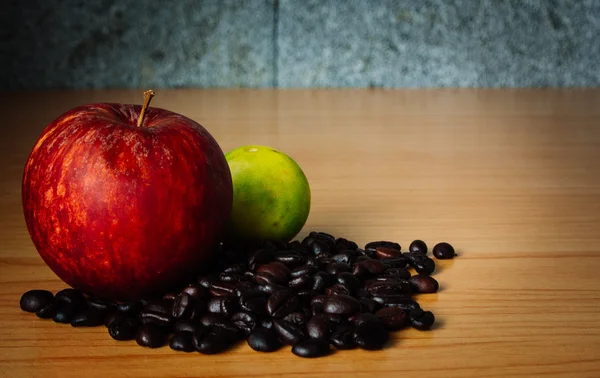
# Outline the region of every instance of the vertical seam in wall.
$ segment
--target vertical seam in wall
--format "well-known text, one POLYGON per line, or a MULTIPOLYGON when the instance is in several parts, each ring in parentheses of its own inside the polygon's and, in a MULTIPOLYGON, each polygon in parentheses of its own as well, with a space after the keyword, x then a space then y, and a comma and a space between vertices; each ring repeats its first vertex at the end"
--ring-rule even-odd
POLYGON ((274 6, 273 13, 273 28, 272 32, 273 46, 273 73, 272 86, 277 89, 278 85, 278 67, 279 45, 278 35, 279 17, 279 0, 274 0, 273 5, 274 6))

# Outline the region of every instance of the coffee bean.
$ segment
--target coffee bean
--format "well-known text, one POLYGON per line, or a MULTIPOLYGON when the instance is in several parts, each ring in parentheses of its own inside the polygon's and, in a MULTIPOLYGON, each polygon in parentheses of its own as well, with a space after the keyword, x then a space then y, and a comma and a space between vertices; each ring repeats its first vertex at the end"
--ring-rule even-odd
POLYGON ((413 266, 416 272, 420 274, 429 275, 434 272, 435 268, 435 262, 431 259, 427 257, 423 259, 415 262, 413 266))
POLYGON ((57 307, 52 318, 53 322, 60 323, 69 324, 77 313, 78 309, 76 306, 68 304, 62 304, 57 307))
POLYGON ((71 306, 77 310, 81 310, 86 308, 86 301, 84 296, 79 290, 68 288, 60 291, 55 295, 55 299, 58 303, 63 304, 67 304, 71 306))
POLYGON ((314 273, 313 280, 314 280, 312 289, 314 290, 321 293, 325 291, 324 290, 335 282, 335 277, 329 273, 320 271, 315 274, 314 273))
POLYGON ((315 256, 322 254, 327 254, 331 253, 331 246, 327 242, 319 240, 316 240, 310 244, 310 250, 313 254, 315 256))
POLYGON ((351 294, 346 287, 340 284, 336 284, 326 289, 325 290, 325 294, 329 296, 342 295, 351 295, 351 294))
POLYGON ((299 304, 299 298, 290 290, 279 290, 270 296, 267 302, 267 311, 270 316, 277 318, 281 318, 294 311, 298 308, 299 304))
POLYGON ((116 302, 109 300, 106 299, 89 297, 88 299, 87 297, 87 304, 90 309, 94 309, 101 312, 108 312, 114 310, 117 306, 116 302))
POLYGON ((410 272, 407 269, 403 268, 387 268, 381 275, 380 277, 382 277, 394 279, 399 279, 408 280, 411 276, 410 272))
POLYGON ((411 324, 415 329, 422 330, 429 330, 434 323, 435 319, 434 314, 430 311, 424 311, 420 308, 409 312, 409 317, 411 324))
POLYGON ((176 331, 172 336, 169 341, 169 347, 174 350, 178 351, 189 352, 187 353, 194 351, 195 349, 193 338, 193 331, 176 331))
POLYGON ((119 303, 117 306, 117 311, 127 314, 134 314, 136 315, 142 310, 143 306, 141 302, 137 301, 135 302, 127 302, 119 303))
POLYGON ((21 310, 28 312, 37 312, 41 310, 45 307, 51 304, 54 300, 54 295, 50 291, 44 290, 30 290, 23 294, 20 300, 20 306, 21 310))
POLYGON ((356 251, 358 248, 358 246, 354 241, 348 240, 344 238, 337 238, 335 241, 335 246, 337 251, 344 250, 351 250, 356 251))
POLYGON ((352 273, 348 272, 342 272, 337 275, 337 279, 338 283, 345 287, 347 292, 352 296, 356 294, 361 284, 359 280, 352 273))
POLYGON ((400 295, 409 294, 411 291, 411 287, 410 283, 406 280, 388 280, 384 281, 372 280, 366 280, 365 283, 365 289, 370 295, 375 296, 383 296, 400 295))
POLYGON ((273 262, 259 267, 256 272, 254 278, 257 284, 262 285, 269 284, 286 285, 289 280, 289 269, 282 264, 273 262))
POLYGON ((289 287, 297 290, 308 289, 312 288, 314 283, 314 280, 312 276, 308 275, 305 275, 292 279, 288 284, 289 287))
POLYGON ((194 332, 193 337, 194 346, 197 351, 203 354, 217 354, 222 352, 228 349, 232 345, 232 341, 226 337, 224 337, 222 333, 217 330, 211 330, 203 331, 199 332, 199 331, 194 332))
POLYGON ((242 294, 239 299, 240 307, 245 311, 251 312, 259 316, 263 316, 267 314, 267 307, 266 307, 268 296, 267 298, 266 294, 260 291, 250 291, 242 294))
POLYGON ((350 266, 352 264, 353 260, 354 254, 353 254, 346 252, 340 252, 336 254, 331 256, 331 259, 335 261, 336 262, 342 263, 350 266))
POLYGON ((349 265, 342 263, 337 262, 333 262, 329 264, 328 264, 325 270, 328 273, 335 276, 340 273, 343 272, 347 272, 351 271, 351 267, 349 265))
POLYGON ((173 331, 176 332, 184 331, 193 332, 200 327, 202 327, 202 325, 199 320, 193 320, 181 319, 176 321, 173 325, 173 331))
POLYGON ((167 293, 162 296, 162 300, 166 302, 172 302, 175 298, 177 294, 178 293, 170 292, 168 293, 167 293))
POLYGON ((424 275, 418 275, 412 276, 409 280, 411 286, 414 293, 434 293, 438 291, 439 287, 437 280, 430 276, 424 275))
POLYGON ((393 249, 399 251, 401 250, 401 247, 399 243, 388 241, 374 241, 366 244, 364 249, 366 250, 370 250, 374 251, 379 247, 383 247, 393 249))
POLYGON ((171 314, 175 319, 189 318, 194 309, 193 302, 192 298, 185 292, 180 292, 174 299, 171 314))
POLYGON ((273 328, 280 340, 284 343, 288 345, 293 345, 301 340, 306 338, 306 335, 302 327, 292 323, 286 321, 281 319, 273 319, 273 328))
POLYGON ((253 350, 261 352, 272 352, 277 350, 281 347, 281 343, 278 338, 275 332, 269 329, 262 327, 257 327, 251 333, 247 340, 248 344, 253 350))
POLYGON ((228 317, 239 310, 239 300, 237 297, 229 296, 212 297, 208 303, 208 312, 222 315, 228 317))
POLYGON ((401 257, 397 258, 392 258, 382 259, 380 260, 383 264, 385 266, 386 270, 390 268, 405 268, 409 267, 409 263, 405 257, 401 257))
POLYGON ((154 324, 143 324, 139 329, 137 334, 136 339, 137 344, 144 347, 153 348, 158 348, 163 346, 167 344, 167 339, 168 335, 165 328, 159 326, 154 324))
POLYGON ((404 310, 400 308, 394 307, 390 307, 381 309, 375 313, 375 316, 379 318, 388 330, 398 330, 403 328, 407 325, 408 321, 408 313, 404 310))
POLYGON ((219 323, 227 322, 228 321, 226 317, 219 314, 212 313, 208 313, 204 315, 199 319, 201 325, 205 327, 212 327, 214 324, 219 323))
POLYGON ((306 315, 302 312, 293 312, 283 317, 283 320, 287 321, 300 326, 304 326, 306 323, 306 315))
POLYGON ((109 335, 114 339, 119 341, 130 340, 135 339, 138 329, 138 322, 134 318, 128 317, 121 317, 111 322, 108 328, 109 335))
POLYGON ((358 313, 349 317, 348 320, 352 325, 356 326, 365 322, 380 322, 380 319, 372 313, 358 313))
POLYGON ((360 304, 360 308, 361 312, 365 312, 374 313, 379 309, 380 309, 382 305, 378 302, 374 300, 371 298, 363 298, 359 300, 360 304))
POLYGON ((327 297, 323 302, 323 312, 330 314, 340 314, 349 315, 359 311, 360 307, 358 300, 350 296, 342 295, 335 295, 337 296, 327 297))
POLYGON ((313 338, 317 338, 327 340, 329 336, 331 330, 331 326, 330 319, 325 315, 315 315, 309 319, 306 323, 306 327, 308 336, 313 338))
POLYGON ((296 268, 290 272, 289 276, 293 279, 308 275, 311 276, 318 272, 319 271, 317 267, 315 266, 305 265, 300 267, 296 268))
POLYGON ((72 327, 93 327, 101 325, 104 323, 104 317, 105 312, 94 309, 89 309, 82 312, 76 314, 72 317, 71 322, 72 327))
POLYGON ((223 273, 222 272, 219 276, 219 280, 222 282, 233 283, 241 282, 242 281, 246 281, 247 279, 243 274, 223 273))
POLYGON ((232 264, 227 267, 223 269, 222 273, 227 274, 235 274, 239 275, 244 274, 247 268, 246 264, 240 263, 236 264, 232 264))
POLYGON ((456 255, 455 251, 453 247, 453 246, 446 242, 442 242, 437 244, 436 244, 433 249, 433 255, 438 259, 453 259, 456 255))
POLYGON ((370 275, 378 275, 382 273, 386 268, 384 264, 381 261, 369 258, 361 261, 354 264, 352 272, 355 276, 360 277, 364 277, 370 275))
POLYGON ((280 262, 284 264, 291 269, 304 265, 304 257, 300 254, 298 252, 289 250, 290 251, 285 251, 277 252, 274 256, 275 261, 280 262))
POLYGON ((273 284, 260 284, 256 286, 256 289, 263 292, 267 294, 272 294, 277 291, 287 289, 287 287, 281 285, 273 284))
POLYGON ((330 336, 330 342, 339 350, 347 350, 354 349, 357 347, 356 343, 354 339, 354 328, 350 326, 346 325, 336 326, 336 328, 330 336))
POLYGON ((159 326, 167 326, 171 324, 174 320, 172 313, 168 308, 170 304, 167 302, 154 302, 156 303, 151 303, 146 306, 141 310, 139 315, 140 319, 143 324, 153 324, 159 326))
POLYGON ((267 329, 273 329, 273 319, 271 318, 262 318, 260 322, 260 326, 267 329))
POLYGON ((206 289, 210 289, 210 288, 215 281, 216 281, 215 277, 209 276, 201 276, 199 277, 198 278, 197 283, 202 287, 206 289))
POLYGON ((420 240, 414 240, 410 245, 408 250, 412 253, 427 255, 428 250, 428 246, 427 245, 424 241, 420 240))
POLYGON ((215 297, 236 295, 237 289, 235 285, 229 282, 223 282, 219 281, 217 282, 213 282, 209 291, 210 294, 215 297))
POLYGON ((273 251, 265 249, 261 249, 254 252, 249 256, 248 260, 248 264, 251 269, 259 265, 266 264, 272 261, 273 261, 273 251))
POLYGON ((291 242, 290 242, 287 247, 288 248, 291 250, 295 251, 303 255, 307 255, 309 252, 307 248, 300 243, 300 241, 296 240, 291 242))
POLYGON ((367 350, 377 350, 382 349, 384 345, 389 339, 389 335, 384 325, 381 321, 365 321, 356 326, 354 333, 354 342, 361 348, 367 350))
POLYGON ((242 331, 248 336, 256 327, 259 321, 257 316, 251 313, 241 311, 233 314, 230 320, 236 327, 242 331))
POLYGON ((402 256, 402 252, 398 249, 391 248, 382 246, 380 246, 375 249, 375 253, 378 258, 383 259, 394 259, 402 256))
POLYGON ((308 339, 302 340, 298 342, 294 345, 292 349, 292 353, 300 357, 308 358, 312 358, 326 356, 331 352, 328 340, 317 339, 308 339))
POLYGON ((44 319, 48 319, 53 317, 57 308, 57 304, 55 302, 51 302, 36 312, 36 314, 39 318, 44 319))

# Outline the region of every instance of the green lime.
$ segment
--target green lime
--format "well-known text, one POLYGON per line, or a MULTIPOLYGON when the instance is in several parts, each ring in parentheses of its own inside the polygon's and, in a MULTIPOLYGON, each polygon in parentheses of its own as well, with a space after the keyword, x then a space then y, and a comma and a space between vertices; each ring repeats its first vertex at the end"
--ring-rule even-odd
POLYGON ((242 239, 261 240, 272 240, 289 241, 301 230, 307 220, 310 209, 311 198, 308 180, 299 165, 291 158, 285 154, 270 147, 249 145, 238 148, 226 154, 226 158, 232 174, 234 198, 230 222, 230 230, 234 236, 242 239))

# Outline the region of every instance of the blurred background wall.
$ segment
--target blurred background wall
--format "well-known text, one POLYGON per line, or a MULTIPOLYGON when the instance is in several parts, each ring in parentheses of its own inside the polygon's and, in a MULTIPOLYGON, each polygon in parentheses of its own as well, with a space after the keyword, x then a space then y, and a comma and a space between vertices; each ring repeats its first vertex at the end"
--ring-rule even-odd
POLYGON ((1 54, 0 89, 166 87, 511 87, 599 86, 600 82, 600 0, 275 0, 176 0, 172 1, 116 0, 29 0, 1 1, 2 5, 0 20, 0 50, 1 54))

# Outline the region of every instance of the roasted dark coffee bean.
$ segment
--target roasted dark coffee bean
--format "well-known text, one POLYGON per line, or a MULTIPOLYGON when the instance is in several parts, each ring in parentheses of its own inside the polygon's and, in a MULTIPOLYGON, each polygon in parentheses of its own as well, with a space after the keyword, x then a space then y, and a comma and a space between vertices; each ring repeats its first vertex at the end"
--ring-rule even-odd
POLYGON ((162 300, 165 301, 172 302, 175 298, 177 294, 178 293, 171 292, 169 293, 167 293, 162 296, 162 300))
POLYGON ((172 310, 171 314, 175 319, 186 318, 190 317, 193 310, 193 301, 191 297, 186 293, 181 291, 175 298, 173 302, 172 310))
POLYGON ((366 250, 370 250, 374 251, 379 247, 383 247, 393 249, 399 251, 401 250, 401 247, 399 243, 388 241, 374 241, 366 244, 364 249, 366 250))
POLYGON ((193 338, 193 331, 176 331, 172 336, 169 341, 169 347, 174 350, 178 351, 189 352, 187 353, 194 351, 195 349, 193 338))
POLYGON ((381 308, 382 305, 378 302, 371 298, 363 298, 359 300, 360 304, 360 311, 363 312, 374 313, 381 308))
POLYGON ((230 320, 236 327, 242 331, 248 336, 255 328, 259 322, 258 317, 254 314, 247 312, 238 312, 233 314, 230 320))
POLYGON ((359 311, 360 307, 358 300, 350 296, 342 295, 335 295, 337 296, 327 297, 323 302, 323 312, 330 314, 339 314, 350 315, 355 313, 359 311))
POLYGON ((433 277, 426 275, 422 275, 421 274, 410 277, 409 281, 411 285, 412 289, 414 293, 434 293, 438 291, 439 287, 439 283, 433 277))
POLYGON ((93 327, 101 325, 104 323, 105 312, 94 309, 89 309, 82 312, 76 314, 72 317, 71 322, 72 327, 93 327))
POLYGON ((408 280, 411 276, 410 272, 407 269, 403 268, 388 268, 382 273, 380 277, 382 277, 394 279, 401 279, 408 280))
POLYGON ((409 317, 411 325, 416 329, 421 330, 429 330, 432 326, 434 324, 435 320, 434 314, 430 311, 424 311, 420 308, 409 312, 409 317))
POLYGON ((313 298, 318 295, 319 295, 319 293, 311 289, 306 289, 308 290, 299 290, 296 294, 300 300, 300 307, 310 307, 312 299, 313 298))
POLYGON ((269 284, 286 285, 289 280, 289 270, 282 269, 279 265, 275 265, 275 263, 271 263, 259 267, 254 275, 254 279, 257 284, 262 285, 269 284))
POLYGON ((343 272, 338 274, 336 278, 338 283, 344 286, 347 290, 350 295, 355 295, 359 288, 361 284, 359 280, 352 273, 348 272, 343 272))
POLYGON ((315 315, 309 319, 306 323, 306 327, 308 336, 312 338, 317 338, 327 340, 331 331, 331 323, 329 318, 325 315, 315 315))
POLYGON ((336 275, 343 272, 347 272, 351 271, 351 267, 349 265, 342 263, 337 262, 333 262, 329 264, 328 264, 325 270, 326 272, 335 276, 336 275))
POLYGON ((249 270, 245 272, 244 271, 244 276, 250 281, 255 282, 255 273, 253 271, 249 270))
POLYGON ((334 276, 326 272, 320 272, 314 273, 313 278, 313 279, 314 280, 312 289, 318 292, 323 293, 326 288, 334 284, 335 280, 334 276))
POLYGON ((420 308, 420 305, 414 300, 405 296, 377 296, 372 298, 381 304, 385 307, 396 307, 401 308, 405 310, 412 311, 412 310, 420 308))
POLYGON ((291 242, 290 242, 287 247, 290 249, 303 255, 305 255, 309 253, 308 249, 299 242, 301 241, 296 240, 291 242))
POLYGON ((311 243, 310 247, 309 247, 312 253, 316 256, 322 254, 327 254, 331 253, 331 245, 328 243, 324 241, 320 240, 315 240, 315 241, 311 243))
POLYGON ((346 350, 355 349, 357 346, 354 339, 354 328, 346 325, 342 325, 337 327, 332 333, 330 337, 330 341, 337 349, 342 350, 346 350))
POLYGON ((55 296, 55 300, 59 303, 67 304, 73 307, 78 310, 84 309, 86 307, 86 301, 84 295, 78 290, 69 288, 59 291, 55 296))
POLYGON ((319 271, 317 267, 316 266, 304 265, 305 266, 298 267, 291 271, 289 275, 291 279, 297 278, 308 275, 312 276, 313 275, 319 271))
POLYGON ((69 324, 77 313, 79 309, 75 305, 67 304, 62 304, 57 307, 52 318, 53 321, 57 323, 62 323, 69 324))
POLYGON ((272 261, 273 261, 273 250, 262 249, 254 252, 249 256, 248 261, 248 265, 249 265, 251 269, 259 265, 266 264, 272 261))
POLYGON ((275 253, 274 257, 275 261, 280 262, 284 264, 291 269, 304 265, 304 257, 296 251, 288 250, 290 251, 282 251, 275 253))
POLYGON ((355 262, 357 262, 363 259, 368 258, 376 258, 375 249, 368 249, 370 250, 360 249, 361 248, 357 249, 357 256, 355 260, 355 262))
POLYGON ((375 253, 378 258, 383 259, 396 259, 394 258, 402 257, 402 252, 398 249, 391 248, 387 247, 380 246, 375 249, 375 253))
POLYGON ((166 326, 172 323, 174 319, 172 315, 172 311, 167 307, 170 303, 162 302, 156 302, 149 304, 142 309, 139 314, 140 319, 143 324, 152 324, 160 326, 166 326))
POLYGON ((192 301, 192 306, 191 304, 192 309, 189 313, 189 315, 186 315, 185 318, 190 319, 199 319, 203 314, 207 312, 207 306, 208 300, 204 299, 197 299, 192 301))
POLYGON ((420 240, 415 240, 410 244, 409 248, 409 252, 417 254, 427 255, 428 250, 428 246, 427 245, 424 241, 420 240))
POLYGON ((413 266, 416 272, 420 274, 429 275, 435 271, 435 262, 431 259, 427 257, 423 259, 415 262, 413 266))
POLYGON ((240 307, 244 310, 262 316, 267 314, 266 306, 268 298, 266 294, 260 291, 249 291, 242 294, 239 299, 240 307))
POLYGON ((219 274, 219 279, 221 282, 234 283, 242 281, 245 281, 247 278, 242 274, 224 273, 219 274))
POLYGON ((341 252, 331 256, 332 259, 336 262, 342 263, 347 265, 351 265, 353 261, 353 255, 349 253, 345 252, 341 252))
POLYGON ((143 324, 139 329, 137 334, 136 339, 137 344, 144 347, 153 348, 158 348, 163 346, 167 344, 168 334, 165 328, 154 324, 143 324))
POLYGON ((279 318, 283 317, 292 312, 296 311, 299 305, 299 298, 295 295, 293 291, 285 289, 287 290, 280 290, 272 294, 269 298, 267 302, 267 310, 268 314, 275 318, 279 318))
POLYGON ((215 281, 216 281, 215 277, 211 276, 201 276, 199 277, 198 278, 197 283, 201 286, 206 289, 210 289, 210 288, 215 281))
POLYGON ((288 283, 288 287, 298 290, 306 289, 310 289, 313 287, 314 281, 313 277, 309 275, 305 275, 293 279, 288 283))
POLYGON ((278 350, 282 345, 274 331, 263 327, 256 327, 252 332, 248 338, 247 341, 248 344, 253 350, 261 352, 272 352, 278 350))
POLYGON ((325 301, 329 299, 330 297, 326 295, 317 295, 311 299, 311 307, 313 311, 314 314, 316 309, 316 313, 319 313, 323 311, 323 308, 325 301))
POLYGON ((309 247, 316 239, 317 241, 317 236, 315 232, 310 232, 301 242, 301 244, 305 247, 309 247))
POLYGON ((311 255, 309 255, 305 257, 305 265, 308 266, 317 266, 318 268, 318 263, 315 257, 311 255))
POLYGON ((117 304, 113 301, 105 299, 99 298, 95 298, 89 297, 87 300, 88 308, 96 310, 102 312, 108 312, 113 310, 116 309, 117 304))
POLYGON ((228 349, 233 343, 233 341, 228 339, 221 334, 221 332, 215 331, 209 331, 207 332, 195 332, 193 335, 194 346, 197 351, 203 354, 217 354, 222 352, 228 349))
POLYGON ((267 329, 272 329, 273 327, 273 319, 271 318, 262 318, 260 322, 260 326, 267 329))
POLYGON ((292 353, 300 357, 307 358, 313 358, 325 356, 331 352, 328 340, 319 339, 313 338, 298 341, 292 348, 292 353))
POLYGON ((352 250, 356 251, 358 249, 358 245, 353 241, 348 240, 344 238, 337 238, 335 241, 335 246, 337 251, 346 250, 352 250))
POLYGON ((53 317, 57 308, 57 307, 56 303, 52 302, 51 302, 36 312, 36 314, 39 318, 44 319, 48 319, 53 317))
POLYGON ((141 302, 137 301, 133 302, 127 302, 119 303, 117 306, 117 311, 118 311, 125 314, 131 314, 133 315, 138 313, 142 310, 143 306, 141 302))
POLYGON ((267 294, 271 294, 277 291, 287 289, 287 287, 285 286, 274 284, 260 284, 256 286, 256 289, 263 292, 267 294))
POLYGON ((176 321, 173 325, 173 331, 175 332, 186 331, 193 332, 200 327, 202 327, 202 325, 199 320, 193 320, 181 319, 176 321))
POLYGON ((247 268, 246 264, 240 263, 236 264, 234 264, 230 265, 224 269, 223 268, 223 273, 228 274, 236 274, 240 275, 244 273, 245 272, 247 268))
POLYGON ((384 325, 381 321, 367 321, 361 323, 355 327, 354 334, 354 340, 359 347, 366 350, 381 350, 390 337, 384 325))
POLYGON ((409 267, 409 264, 405 257, 398 257, 400 258, 381 259, 381 261, 385 267, 387 269, 386 270, 390 268, 405 268, 409 267))
POLYGON ((352 295, 344 285, 340 284, 335 284, 325 289, 325 294, 330 296, 341 295, 352 295))
POLYGON ((212 297, 208 302, 208 312, 222 315, 228 317, 239 310, 239 300, 237 297, 229 296, 212 297))
POLYGON ((210 294, 215 297, 236 295, 237 289, 233 283, 227 282, 217 281, 219 282, 213 282, 211 287, 209 290, 210 294))
POLYGON ((54 296, 51 291, 43 290, 30 290, 23 294, 20 300, 20 306, 21 310, 28 312, 37 312, 41 310, 50 304, 54 301, 54 296))
POLYGON ((306 323, 306 315, 302 312, 293 312, 283 317, 283 320, 290 322, 297 325, 304 326, 306 323))
POLYGON ((369 258, 354 264, 352 272, 354 275, 360 278, 361 277, 372 275, 378 275, 382 273, 386 268, 384 264, 381 261, 369 258))
POLYGON ((352 325, 356 326, 365 322, 380 322, 380 320, 375 314, 369 313, 358 313, 349 317, 348 320, 352 325))
POLYGON ((185 287, 182 291, 182 293, 186 293, 187 294, 193 299, 199 299, 204 297, 205 295, 205 288, 204 288, 198 284, 189 284, 189 285, 185 287))
POLYGON ((366 280, 365 283, 365 289, 370 295, 375 296, 403 295, 411 292, 411 284, 406 280, 390 280, 384 281, 370 280, 366 280))
POLYGON ((219 323, 227 322, 228 321, 226 317, 222 315, 213 313, 208 313, 204 315, 199 319, 201 325, 205 327, 212 327, 214 324, 219 323))
POLYGON ((108 332, 111 337, 116 340, 121 341, 127 340, 131 340, 135 338, 138 330, 139 324, 135 318, 129 317, 124 317, 122 316, 112 322, 108 328, 108 332))
POLYGON ((242 280, 244 281, 240 281, 233 283, 236 287, 236 295, 239 296, 244 292, 255 289, 256 284, 252 281, 252 282, 248 280, 242 280))
POLYGON ((108 328, 109 327, 116 321, 120 321, 128 317, 129 315, 123 313, 115 312, 111 312, 113 313, 108 313, 104 318, 103 324, 108 328))
POLYGON ((446 242, 442 242, 435 245, 433 249, 433 255, 438 259, 453 259, 456 255, 455 251, 453 247, 453 246, 446 242))
POLYGON ((398 330, 403 328, 407 325, 408 321, 408 312, 400 308, 394 307, 390 307, 381 309, 375 313, 375 316, 379 318, 388 330, 398 330))
POLYGON ((306 334, 303 329, 303 327, 286 321, 281 319, 273 319, 273 328, 280 340, 284 343, 288 345, 293 345, 301 340, 306 338, 306 334))

